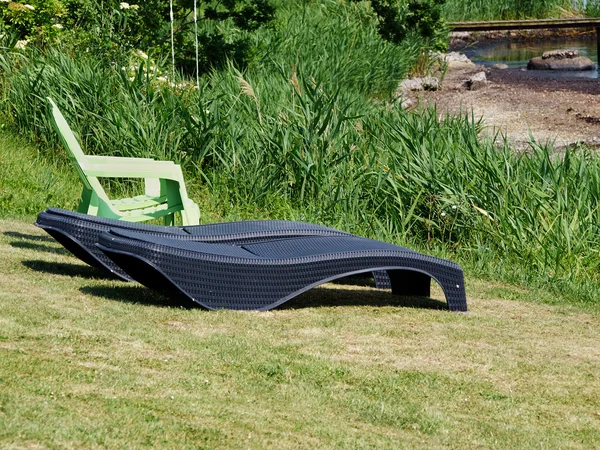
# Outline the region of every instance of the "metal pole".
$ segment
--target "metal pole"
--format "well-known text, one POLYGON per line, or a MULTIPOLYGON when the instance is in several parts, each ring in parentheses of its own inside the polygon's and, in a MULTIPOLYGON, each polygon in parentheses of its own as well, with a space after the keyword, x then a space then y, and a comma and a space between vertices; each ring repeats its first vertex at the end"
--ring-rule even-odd
POLYGON ((170 0, 170 15, 171 37, 171 43, 172 65, 172 78, 171 83, 175 83, 175 61, 174 38, 174 21, 173 4, 173 0, 170 0))
POLYGON ((197 15, 197 0, 194 0, 194 22, 195 44, 195 59, 196 65, 196 82, 197 88, 199 91, 199 47, 198 38, 197 15))
POLYGON ((596 27, 597 46, 597 61, 600 68, 600 27, 596 27))

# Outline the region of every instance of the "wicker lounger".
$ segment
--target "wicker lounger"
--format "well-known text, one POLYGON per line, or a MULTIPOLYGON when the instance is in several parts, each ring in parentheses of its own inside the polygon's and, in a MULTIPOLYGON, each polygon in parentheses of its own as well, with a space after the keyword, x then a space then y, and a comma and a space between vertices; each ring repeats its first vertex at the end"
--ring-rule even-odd
MULTIPOLYGON (((135 231, 156 235, 167 235, 173 239, 208 242, 237 244, 262 242, 267 240, 311 235, 328 236, 350 236, 350 234, 342 231, 310 223, 274 220, 231 222, 205 225, 178 227, 143 224, 110 219, 59 209, 51 208, 39 214, 35 225, 43 229, 77 257, 88 264, 101 270, 105 275, 116 277, 123 280, 130 280, 129 275, 117 266, 101 251, 96 246, 100 234, 112 228, 117 229, 135 231)), ((373 273, 378 288, 390 288, 390 282, 385 272, 373 273)))
POLYGON ((135 279, 148 287, 160 290, 175 297, 183 296, 208 309, 269 310, 317 285, 353 274, 385 270, 389 274, 393 294, 429 296, 431 277, 442 286, 450 311, 467 311, 463 272, 457 264, 387 243, 351 236, 290 238, 238 245, 204 243, 169 239, 165 237, 114 229, 100 235, 98 247, 135 279))

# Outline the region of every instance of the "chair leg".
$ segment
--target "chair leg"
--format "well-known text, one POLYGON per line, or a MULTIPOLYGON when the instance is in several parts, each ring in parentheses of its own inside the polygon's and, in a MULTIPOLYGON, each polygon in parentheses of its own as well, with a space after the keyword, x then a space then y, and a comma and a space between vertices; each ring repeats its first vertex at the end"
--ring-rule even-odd
POLYGON ((200 212, 198 207, 195 203, 190 200, 188 200, 184 207, 181 211, 182 223, 185 226, 198 225, 200 221, 200 212))
POLYGON ((174 213, 172 213, 165 216, 164 217, 164 225, 167 226, 173 226, 175 222, 174 219, 174 213))

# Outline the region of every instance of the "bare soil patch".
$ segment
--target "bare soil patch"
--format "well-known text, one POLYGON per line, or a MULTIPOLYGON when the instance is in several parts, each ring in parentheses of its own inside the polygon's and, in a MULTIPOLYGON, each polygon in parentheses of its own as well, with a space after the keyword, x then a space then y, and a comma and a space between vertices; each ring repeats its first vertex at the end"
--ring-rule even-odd
POLYGON ((532 138, 540 144, 552 143, 559 148, 581 143, 596 146, 600 145, 600 79, 566 78, 549 78, 519 70, 507 69, 487 69, 481 66, 469 64, 451 64, 440 90, 433 92, 419 92, 420 105, 428 105, 435 104, 440 114, 472 113, 477 118, 483 118, 486 127, 484 133, 489 136, 495 136, 498 132, 507 137, 510 143, 517 149, 527 149, 532 138), (464 83, 471 75, 484 70, 490 83, 487 88, 471 91, 466 88, 464 83))

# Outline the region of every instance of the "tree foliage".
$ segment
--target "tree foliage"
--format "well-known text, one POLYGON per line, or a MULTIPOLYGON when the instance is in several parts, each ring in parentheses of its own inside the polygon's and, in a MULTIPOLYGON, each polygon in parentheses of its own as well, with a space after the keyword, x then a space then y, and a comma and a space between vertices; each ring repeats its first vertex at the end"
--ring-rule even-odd
MULTIPOLYGON (((30 3, 0 1, 0 24, 23 41, 47 42, 58 37, 112 61, 132 49, 151 50, 166 54, 170 46, 171 34, 170 2, 165 0, 144 0, 137 3, 122 2, 118 0, 103 1, 99 0, 22 0, 30 3)), ((275 10, 269 0, 196 0, 201 68, 207 69, 221 63, 229 57, 243 63, 253 52, 243 32, 255 30, 273 20, 275 10)), ((174 39, 177 50, 176 54, 178 66, 185 70, 195 68, 194 0, 173 0, 174 24, 174 39)))
MULTIPOLYGON (((165 56, 170 54, 171 38, 171 21, 170 2, 166 0, 132 0, 140 3, 129 3, 116 0, 23 0, 17 1, 1 0, 0 5, 0 25, 24 46, 31 41, 44 44, 60 39, 80 50, 90 52, 111 62, 120 62, 132 50, 139 50, 165 56)), ((192 75, 196 69, 196 28, 199 47, 199 71, 204 72, 223 65, 226 60, 233 60, 240 66, 252 59, 255 50, 247 33, 269 24, 275 16, 275 8, 270 0, 195 0, 173 0, 173 25, 176 63, 180 70, 192 75), (194 20, 194 5, 197 9, 197 24, 194 20)), ((445 44, 444 28, 441 16, 441 7, 445 0, 371 0, 370 4, 379 21, 379 32, 382 38, 396 44, 415 33, 431 47, 443 48, 445 44)))
POLYGON ((384 39, 397 44, 404 40, 411 33, 416 33, 427 41, 431 47, 442 50, 446 48, 445 28, 442 16, 442 7, 446 0, 371 0, 371 5, 379 20, 379 33, 384 39))

